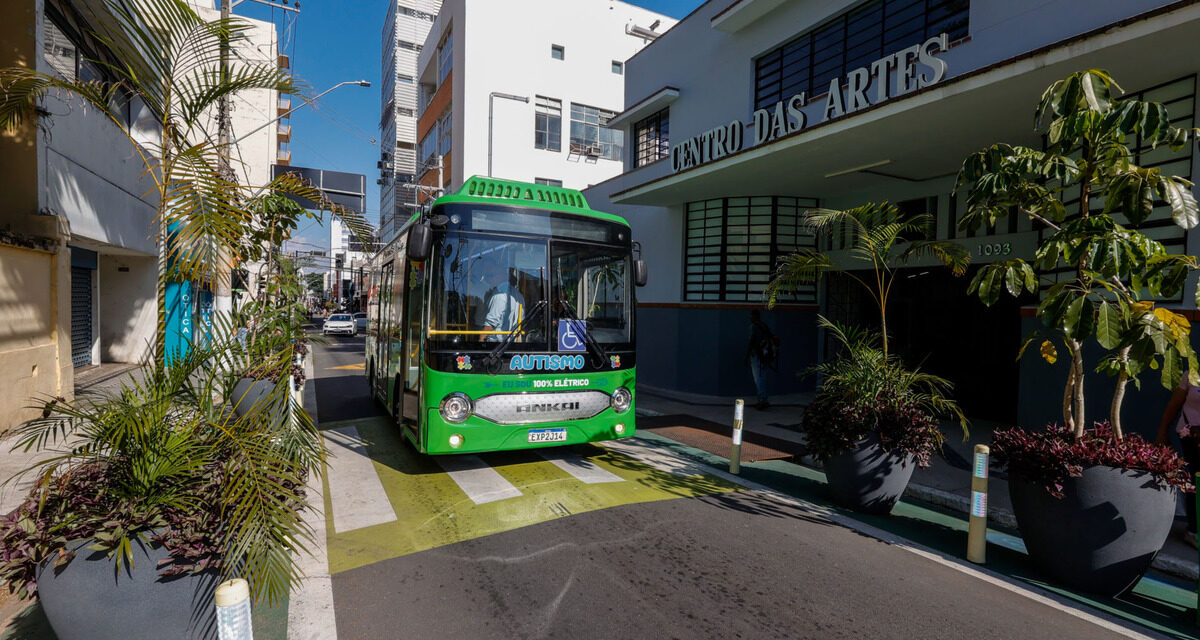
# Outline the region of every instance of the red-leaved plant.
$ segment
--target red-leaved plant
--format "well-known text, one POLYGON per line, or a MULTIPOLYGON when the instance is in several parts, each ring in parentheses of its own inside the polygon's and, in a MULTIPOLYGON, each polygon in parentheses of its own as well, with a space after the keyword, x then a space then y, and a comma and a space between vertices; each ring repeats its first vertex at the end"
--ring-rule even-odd
POLYGON ((1100 422, 1077 438, 1071 430, 1059 425, 1052 425, 1041 431, 1031 431, 1020 428, 999 430, 994 433, 991 453, 997 462, 1007 466, 1009 473, 1044 487, 1053 497, 1062 498, 1064 484, 1068 478, 1081 477, 1084 466, 1101 465, 1149 472, 1159 483, 1176 487, 1185 492, 1191 492, 1195 489, 1185 468, 1185 461, 1171 448, 1150 443, 1137 434, 1127 433, 1119 439, 1107 422, 1100 422))

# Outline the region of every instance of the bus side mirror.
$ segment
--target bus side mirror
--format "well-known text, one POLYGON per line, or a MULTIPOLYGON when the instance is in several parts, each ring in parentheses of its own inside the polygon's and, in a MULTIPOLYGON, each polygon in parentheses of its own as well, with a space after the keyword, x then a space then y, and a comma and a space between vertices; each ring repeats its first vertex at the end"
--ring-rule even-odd
POLYGON ((417 224, 411 229, 407 245, 407 257, 411 260, 417 262, 424 262, 430 255, 432 244, 432 231, 429 225, 425 224, 417 224))
POLYGON ((635 283, 637 287, 645 286, 648 280, 648 270, 646 262, 641 259, 634 260, 634 273, 635 283))

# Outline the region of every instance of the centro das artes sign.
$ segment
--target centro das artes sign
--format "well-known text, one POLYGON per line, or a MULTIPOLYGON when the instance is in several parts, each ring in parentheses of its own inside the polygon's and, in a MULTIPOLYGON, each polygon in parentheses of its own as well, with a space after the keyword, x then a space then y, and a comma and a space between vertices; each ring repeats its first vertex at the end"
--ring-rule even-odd
MULTIPOLYGON (((935 55, 949 48, 948 33, 944 33, 874 61, 867 67, 860 67, 830 80, 822 112, 822 122, 856 111, 937 83, 944 79, 948 68, 946 62, 935 55), (873 86, 875 90, 870 98, 868 90, 873 86), (895 82, 889 82, 895 71, 895 82)), ((742 150, 745 141, 744 122, 734 120, 727 125, 717 127, 673 145, 671 149, 672 170, 676 172, 716 160, 742 150)), ((771 109, 757 109, 753 115, 754 137, 751 146, 764 143, 803 129, 807 124, 807 116, 802 109, 808 104, 806 91, 776 103, 771 109)))

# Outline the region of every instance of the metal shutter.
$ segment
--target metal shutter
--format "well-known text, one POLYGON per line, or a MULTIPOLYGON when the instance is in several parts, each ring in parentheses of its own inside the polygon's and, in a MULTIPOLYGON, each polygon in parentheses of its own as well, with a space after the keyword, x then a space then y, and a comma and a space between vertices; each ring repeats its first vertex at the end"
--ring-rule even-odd
POLYGON ((92 310, 92 269, 73 267, 71 271, 71 337, 72 361, 74 366, 80 366, 92 364, 92 346, 93 342, 92 329, 93 325, 92 310))

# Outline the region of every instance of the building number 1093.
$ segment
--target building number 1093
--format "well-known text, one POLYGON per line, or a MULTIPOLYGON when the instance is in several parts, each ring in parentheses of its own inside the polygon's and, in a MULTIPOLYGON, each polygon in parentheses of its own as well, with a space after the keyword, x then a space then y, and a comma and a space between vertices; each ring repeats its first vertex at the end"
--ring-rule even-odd
POLYGON ((1010 241, 1001 243, 995 243, 981 244, 977 245, 977 253, 981 256, 1006 256, 1011 254, 1012 250, 1010 241))

